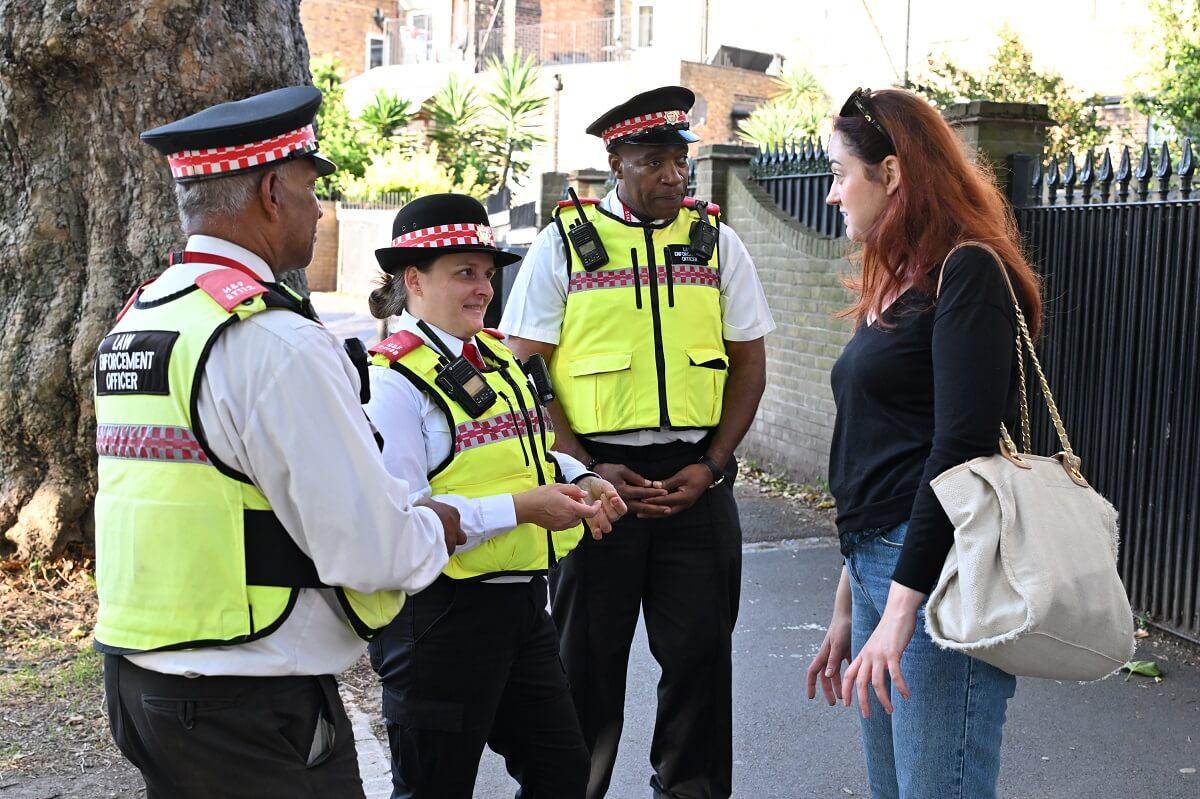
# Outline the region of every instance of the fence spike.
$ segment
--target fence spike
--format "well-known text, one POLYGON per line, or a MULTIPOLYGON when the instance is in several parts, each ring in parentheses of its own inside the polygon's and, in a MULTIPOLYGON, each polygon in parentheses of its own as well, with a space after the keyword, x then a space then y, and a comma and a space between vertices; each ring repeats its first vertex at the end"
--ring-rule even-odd
POLYGON ((1170 183, 1173 172, 1168 142, 1164 141, 1162 145, 1158 162, 1155 174, 1158 180, 1158 189, 1159 199, 1164 201, 1167 200, 1170 190, 1170 183))
POLYGON ((1095 180, 1094 151, 1089 149, 1084 160, 1079 176, 1079 181, 1082 188, 1082 199, 1084 204, 1090 203, 1093 186, 1095 180))
POLYGON ((1149 191, 1149 182, 1151 171, 1151 162, 1152 154, 1149 144, 1145 142, 1135 173, 1137 184, 1136 191, 1139 201, 1145 201, 1149 191))
POLYGON ((1097 176, 1100 188, 1100 192, 1101 202, 1108 203, 1110 198, 1114 174, 1110 150, 1106 147, 1099 167, 1097 176))
POLYGON ((1131 163, 1131 153, 1128 145, 1124 145, 1116 176, 1118 183, 1118 192, 1117 197, 1119 202, 1125 202, 1129 194, 1129 184, 1132 176, 1131 163))
POLYGON ((1067 205, 1072 204, 1074 197, 1075 188, 1077 181, 1077 172, 1075 155, 1072 153, 1068 153, 1064 171, 1062 177, 1062 182, 1065 189, 1065 198, 1067 205))
POLYGON ((1048 166, 1045 181, 1048 203, 1052 205, 1056 203, 1056 196, 1060 182, 1060 176, 1057 156, 1051 156, 1048 166))
POLYGON ((1195 169, 1193 158, 1192 143, 1190 138, 1184 140, 1184 146, 1177 173, 1180 177, 1180 197, 1185 200, 1189 199, 1192 191, 1192 179, 1195 169))

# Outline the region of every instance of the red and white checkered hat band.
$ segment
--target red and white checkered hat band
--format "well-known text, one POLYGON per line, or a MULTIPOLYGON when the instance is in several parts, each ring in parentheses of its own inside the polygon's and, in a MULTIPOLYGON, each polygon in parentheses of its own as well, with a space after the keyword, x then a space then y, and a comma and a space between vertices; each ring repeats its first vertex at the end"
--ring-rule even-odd
POLYGON ((480 245, 490 247, 495 247, 494 239, 491 228, 486 225, 471 223, 458 223, 435 226, 411 231, 393 239, 392 246, 402 248, 433 248, 460 245, 480 245))
POLYGON ((262 141, 224 147, 181 151, 167 156, 172 174, 175 178, 198 177, 231 173, 280 160, 296 152, 315 152, 319 147, 312 124, 262 141))
POLYGON ((602 137, 606 145, 610 144, 615 140, 627 136, 644 132, 651 129, 688 122, 687 113, 679 110, 671 110, 638 116, 618 123, 602 131, 602 137))

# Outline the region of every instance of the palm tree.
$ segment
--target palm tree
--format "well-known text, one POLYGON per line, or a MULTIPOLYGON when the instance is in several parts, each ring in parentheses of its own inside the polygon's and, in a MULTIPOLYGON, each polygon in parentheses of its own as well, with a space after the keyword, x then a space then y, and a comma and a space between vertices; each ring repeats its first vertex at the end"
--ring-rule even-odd
POLYGON ((439 159, 444 163, 458 185, 473 174, 477 181, 481 178, 487 183, 488 159, 485 150, 488 136, 485 121, 485 108, 473 86, 452 73, 447 83, 425 102, 425 109, 429 117, 429 136, 438 145, 439 159))
POLYGON ((533 57, 523 55, 506 61, 492 60, 488 68, 493 85, 485 97, 489 113, 489 144, 494 168, 498 169, 498 189, 503 190, 511 179, 518 184, 530 167, 529 153, 535 145, 546 141, 546 137, 540 133, 542 112, 550 99, 537 88, 539 74, 533 57))
POLYGON ((394 136, 397 130, 406 124, 412 112, 412 101, 381 90, 375 97, 372 103, 363 110, 359 119, 373 134, 377 139, 385 140, 394 136))
POLYGON ((829 98, 814 75, 803 67, 792 67, 777 78, 779 93, 753 111, 750 116, 741 122, 737 133, 741 139, 763 148, 779 146, 817 135, 822 124, 829 116, 829 98))

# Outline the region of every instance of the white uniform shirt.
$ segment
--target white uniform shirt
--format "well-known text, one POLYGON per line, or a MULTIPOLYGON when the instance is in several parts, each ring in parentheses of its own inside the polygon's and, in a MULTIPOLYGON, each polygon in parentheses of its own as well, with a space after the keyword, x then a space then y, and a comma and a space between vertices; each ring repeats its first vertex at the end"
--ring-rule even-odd
MULTIPOLYGON (((537 235, 523 261, 505 306, 500 328, 506 334, 545 343, 558 345, 565 312, 568 289, 567 263, 562 240, 556 224, 550 224, 537 235)), ((724 339, 728 341, 753 341, 771 332, 775 325, 754 265, 744 244, 732 229, 723 223, 719 226, 720 300, 724 339)), ((681 441, 695 442, 703 438, 706 430, 670 430, 665 428, 610 435, 589 436, 596 441, 634 446, 681 441)), ((621 218, 625 209, 614 188, 601 202, 602 208, 621 218)))
MULTIPOLYGON (((411 507, 409 485, 387 473, 358 398, 359 379, 340 342, 322 326, 288 310, 266 310, 233 325, 216 340, 199 382, 198 415, 213 455, 251 479, 302 551, 313 559, 322 582, 368 592, 387 588, 418 592, 437 578, 448 561, 441 522, 431 509, 411 507)), ((141 667, 169 674, 263 676, 330 674, 342 671, 360 657, 366 644, 351 631, 332 589, 301 589, 294 609, 278 630, 261 639, 238 645, 132 655, 128 658, 141 667)), ((205 236, 191 236, 186 249, 232 258, 249 268, 264 281, 275 280, 265 261, 231 242, 205 236)), ((158 299, 192 285, 196 276, 220 267, 199 263, 171 265, 142 295, 142 300, 158 299)))
MULTIPOLYGON (((371 401, 364 408, 384 440, 383 460, 388 471, 408 484, 416 497, 429 495, 431 491, 428 472, 449 455, 453 444, 453 437, 445 414, 429 395, 401 374, 391 369, 370 368, 371 401), (424 446, 414 446, 420 440, 424 446)), ((464 552, 495 536, 509 532, 517 526, 514 502, 511 494, 498 494, 481 498, 469 499, 454 495, 438 495, 433 498, 455 506, 460 512, 462 528, 468 540, 455 551, 464 552)), ((564 453, 552 452, 568 482, 589 473, 578 460, 564 453)), ((411 332, 430 345, 429 337, 417 326, 417 319, 406 311, 395 322, 393 330, 411 332)), ((463 341, 439 328, 426 323, 456 357, 462 353, 463 341)), ((526 577, 495 578, 495 582, 528 581, 526 577)))

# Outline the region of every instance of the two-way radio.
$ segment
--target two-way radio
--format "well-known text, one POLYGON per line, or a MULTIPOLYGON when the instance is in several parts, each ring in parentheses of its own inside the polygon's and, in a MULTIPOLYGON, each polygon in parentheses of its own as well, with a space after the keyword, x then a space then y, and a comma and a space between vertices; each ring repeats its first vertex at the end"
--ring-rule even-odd
POLYGON ((712 256, 719 239, 719 229, 709 221, 707 210, 708 203, 701 200, 696 200, 694 207, 699 214, 699 219, 692 224, 689 235, 689 242, 692 252, 700 259, 706 262, 710 260, 712 256))
POLYGON ((586 271, 594 271, 608 263, 609 258, 599 235, 592 222, 587 219, 582 204, 573 188, 568 187, 568 194, 577 211, 579 218, 566 232, 578 255, 583 266, 586 271))
POLYGON ((462 355, 455 357, 444 343, 422 319, 417 324, 444 357, 435 379, 435 384, 444 391, 473 418, 480 418, 497 400, 497 395, 477 368, 462 355))

